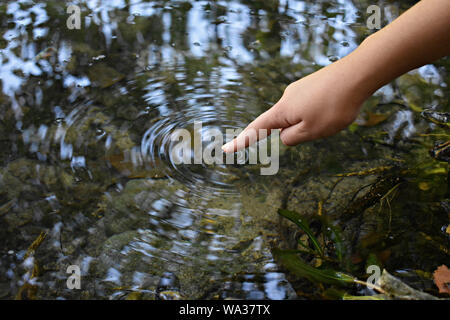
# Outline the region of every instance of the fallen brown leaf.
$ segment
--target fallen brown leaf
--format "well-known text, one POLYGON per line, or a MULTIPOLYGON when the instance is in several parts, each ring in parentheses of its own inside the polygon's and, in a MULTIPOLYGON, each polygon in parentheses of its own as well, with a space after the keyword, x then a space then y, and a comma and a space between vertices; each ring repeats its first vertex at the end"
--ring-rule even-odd
POLYGON ((434 271, 433 275, 434 281, 436 285, 439 289, 439 293, 446 293, 450 294, 450 269, 448 269, 446 265, 441 265, 434 271))

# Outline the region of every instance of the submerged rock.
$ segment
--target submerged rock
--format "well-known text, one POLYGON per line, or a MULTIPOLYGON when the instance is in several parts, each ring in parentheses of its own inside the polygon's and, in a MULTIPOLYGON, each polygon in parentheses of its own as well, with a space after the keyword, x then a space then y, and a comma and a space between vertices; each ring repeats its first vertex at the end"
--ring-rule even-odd
POLYGON ((388 273, 385 269, 380 277, 376 283, 383 289, 391 296, 395 299, 408 300, 439 300, 439 299, 429 294, 414 289, 407 285, 397 278, 388 273))
POLYGON ((110 67, 104 63, 97 63, 89 69, 88 73, 91 81, 98 86, 103 89, 107 88, 122 80, 126 76, 121 73, 110 67))

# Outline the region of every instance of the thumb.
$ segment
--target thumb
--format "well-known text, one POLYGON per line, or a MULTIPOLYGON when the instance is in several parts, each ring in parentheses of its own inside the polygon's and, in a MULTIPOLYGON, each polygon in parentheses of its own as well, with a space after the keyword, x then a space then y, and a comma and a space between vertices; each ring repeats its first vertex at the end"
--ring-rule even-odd
POLYGON ((222 150, 227 153, 236 152, 247 147, 260 140, 270 135, 271 129, 277 129, 284 128, 290 126, 283 115, 282 110, 278 103, 271 108, 262 114, 253 121, 233 140, 229 142, 222 146, 222 150), (263 132, 265 128, 267 131, 263 132))

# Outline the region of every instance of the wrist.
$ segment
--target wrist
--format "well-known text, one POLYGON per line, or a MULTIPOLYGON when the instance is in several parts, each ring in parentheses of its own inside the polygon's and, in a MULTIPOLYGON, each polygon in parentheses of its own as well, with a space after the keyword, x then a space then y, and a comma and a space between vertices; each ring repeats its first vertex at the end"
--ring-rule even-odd
POLYGON ((352 78, 357 91, 367 99, 369 97, 380 88, 388 83, 392 80, 386 68, 383 54, 377 48, 377 39, 372 36, 366 38, 357 49, 344 58, 346 63, 351 70, 352 74, 352 78))
POLYGON ((370 44, 365 40, 356 50, 327 67, 331 73, 336 85, 337 94, 344 94, 349 106, 358 106, 358 111, 361 104, 382 86, 384 85, 381 70, 373 67, 373 62, 367 54, 367 48, 370 44))

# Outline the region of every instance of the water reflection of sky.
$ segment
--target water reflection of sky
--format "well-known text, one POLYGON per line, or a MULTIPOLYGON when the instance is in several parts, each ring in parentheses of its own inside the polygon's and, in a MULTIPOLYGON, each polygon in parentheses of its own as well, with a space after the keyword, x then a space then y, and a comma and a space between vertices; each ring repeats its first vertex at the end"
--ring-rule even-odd
MULTIPOLYGON (((350 27, 355 21, 357 10, 351 1, 339 1, 333 10, 340 13, 323 24, 323 17, 315 15, 321 11, 320 4, 314 5, 300 1, 280 1, 279 11, 285 11, 286 5, 290 8, 286 12, 296 24, 284 24, 280 51, 282 55, 292 57, 294 63, 304 60, 302 56, 305 46, 312 45, 308 49, 315 64, 325 65, 330 63, 329 56, 343 56, 355 48, 354 33, 350 27), (329 52, 325 52, 322 36, 331 27, 335 29, 329 52), (345 47, 339 44, 345 40, 345 47)), ((0 72, 4 93, 11 97, 29 75, 38 76, 43 72, 52 74, 52 68, 46 60, 35 61, 34 57, 38 54, 35 41, 49 35, 49 18, 46 12, 46 3, 37 3, 24 10, 20 9, 20 4, 30 4, 30 1, 18 1, 7 4, 7 12, 11 17, 14 27, 3 33, 3 38, 8 41, 7 46, 1 52, 0 72), (31 35, 25 30, 29 25, 33 26, 31 35), (19 69, 23 76, 16 75, 19 69)), ((252 62, 254 56, 248 49, 248 44, 244 43, 242 35, 253 22, 250 10, 247 6, 235 1, 227 2, 219 0, 218 5, 226 6, 227 10, 222 23, 216 27, 205 16, 206 1, 197 1, 192 3, 192 7, 189 11, 187 28, 189 53, 195 56, 205 56, 215 50, 214 36, 223 39, 222 47, 229 51, 229 56, 241 63, 252 62)), ((170 5, 165 8, 155 8, 155 3, 149 2, 131 1, 128 7, 125 1, 84 1, 83 12, 87 14, 83 22, 83 28, 88 28, 92 24, 100 26, 108 48, 119 31, 116 10, 127 10, 129 14, 129 23, 132 24, 134 17, 158 15, 162 17, 164 28, 163 35, 164 45, 158 49, 162 54, 162 62, 171 63, 176 57, 180 58, 181 52, 172 46, 170 35, 171 24, 170 5)), ((63 75, 65 86, 77 84, 84 86, 90 85, 87 77, 78 77, 67 72, 63 75)), ((69 59, 71 52, 70 44, 64 41, 58 44, 58 63, 62 64, 69 59)), ((260 9, 261 20, 257 26, 264 32, 268 23, 265 12, 260 9)), ((150 44, 148 64, 155 63, 157 56, 151 54, 156 48, 150 44)))
MULTIPOLYGON (((279 2, 278 11, 290 17, 295 23, 280 22, 282 29, 280 54, 291 58, 294 63, 307 63, 322 66, 329 64, 332 60, 346 55, 357 47, 357 42, 354 27, 360 14, 352 1, 344 0, 337 1, 326 10, 332 17, 323 16, 322 2, 314 3, 303 1, 284 0, 279 2), (329 39, 323 36, 331 30, 332 34, 329 39)), ((20 116, 19 106, 13 95, 30 75, 38 76, 43 73, 52 74, 53 68, 48 61, 34 59, 38 53, 35 41, 48 36, 50 22, 46 9, 47 4, 43 1, 32 5, 30 1, 23 0, 7 3, 7 12, 14 26, 2 34, 8 45, 0 53, 0 74, 3 92, 12 99, 16 113, 20 116), (20 4, 28 4, 29 8, 22 10, 20 4), (32 35, 26 31, 31 24, 32 35)), ((242 64, 252 62, 255 58, 251 48, 251 44, 245 43, 243 35, 249 27, 255 27, 267 32, 268 19, 265 11, 259 10, 259 20, 256 26, 250 8, 236 1, 220 1, 216 4, 224 6, 228 9, 217 26, 207 19, 205 9, 206 1, 194 1, 187 17, 188 54, 197 57, 208 56, 217 49, 216 37, 223 39, 222 49, 228 51, 227 56, 242 64)), ((110 1, 83 1, 82 8, 85 17, 82 28, 89 28, 92 23, 101 27, 107 49, 119 33, 117 10, 127 10, 129 14, 128 23, 133 24, 135 17, 161 16, 164 29, 162 35, 164 43, 161 47, 151 44, 145 49, 148 53, 147 65, 153 65, 160 59, 162 63, 172 63, 177 59, 182 59, 185 53, 173 47, 170 31, 172 23, 170 11, 171 3, 162 8, 157 6, 155 2, 130 1, 128 6, 125 1, 118 0, 110 1)), ((84 87, 90 85, 89 77, 83 75, 77 76, 65 71, 63 75, 65 87, 78 85, 84 87)), ((72 50, 70 43, 63 41, 54 45, 58 46, 58 64, 63 65, 69 60, 72 50)), ((231 67, 223 70, 222 78, 237 78, 231 62, 227 62, 231 67)))

